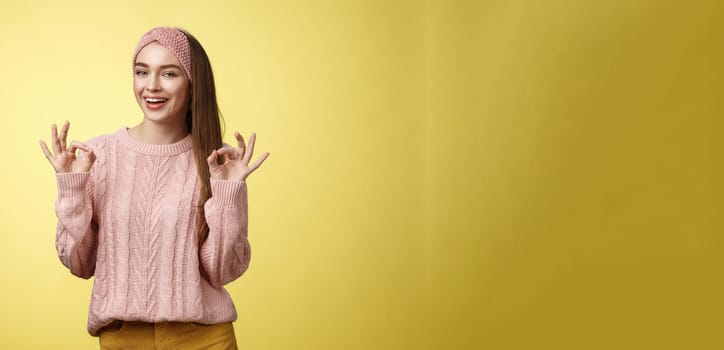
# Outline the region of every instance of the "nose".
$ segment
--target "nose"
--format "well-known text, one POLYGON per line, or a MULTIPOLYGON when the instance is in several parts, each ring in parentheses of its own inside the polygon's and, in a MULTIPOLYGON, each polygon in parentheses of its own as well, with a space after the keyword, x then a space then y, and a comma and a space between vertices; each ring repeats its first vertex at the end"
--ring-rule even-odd
POLYGON ((146 89, 149 91, 157 91, 161 89, 160 79, 159 79, 158 75, 153 74, 150 78, 151 79, 147 79, 146 89))

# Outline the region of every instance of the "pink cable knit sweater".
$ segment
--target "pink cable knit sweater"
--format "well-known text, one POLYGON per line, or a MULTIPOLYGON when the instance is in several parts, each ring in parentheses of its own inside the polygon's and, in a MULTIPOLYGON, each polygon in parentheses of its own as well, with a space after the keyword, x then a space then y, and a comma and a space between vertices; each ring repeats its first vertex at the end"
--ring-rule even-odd
POLYGON ((191 149, 192 141, 190 135, 176 143, 163 145, 143 144, 135 141, 125 127, 112 134, 102 135, 87 141, 98 157, 89 173, 57 173, 58 194, 56 212, 58 218, 56 246, 60 260, 73 274, 83 278, 94 276, 94 281, 87 327, 90 334, 97 337, 100 328, 116 319, 153 322, 166 321, 182 321, 212 324, 237 320, 236 310, 229 294, 222 286, 241 276, 247 268, 250 260, 250 247, 247 238, 247 190, 245 181, 211 180, 212 197, 203 205, 210 232, 199 253, 195 229, 199 186, 197 172, 191 149))

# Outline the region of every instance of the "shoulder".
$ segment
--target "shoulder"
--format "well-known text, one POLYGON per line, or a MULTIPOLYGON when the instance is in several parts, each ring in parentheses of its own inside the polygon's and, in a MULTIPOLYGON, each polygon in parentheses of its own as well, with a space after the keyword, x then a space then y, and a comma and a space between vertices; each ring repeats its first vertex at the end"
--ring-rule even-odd
MULTIPOLYGON (((95 173, 102 173, 98 175, 102 180, 105 176, 105 167, 108 161, 113 156, 109 155, 117 148, 112 146, 118 142, 119 135, 122 131, 126 131, 126 127, 116 129, 116 131, 104 133, 90 138, 85 142, 93 151, 96 157, 96 161, 92 165, 91 171, 95 173)), ((79 152, 77 157, 82 158, 86 157, 85 152, 79 152)))
POLYGON ((105 133, 89 138, 85 143, 92 148, 97 152, 100 149, 104 148, 109 142, 117 140, 119 137, 120 133, 127 129, 123 127, 111 132, 105 133))

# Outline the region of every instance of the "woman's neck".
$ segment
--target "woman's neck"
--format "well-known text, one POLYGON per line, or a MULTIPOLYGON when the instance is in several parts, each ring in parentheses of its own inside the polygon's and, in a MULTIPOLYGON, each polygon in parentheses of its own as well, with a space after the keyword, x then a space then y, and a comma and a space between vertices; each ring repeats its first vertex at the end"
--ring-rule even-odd
POLYGON ((170 144, 175 143, 185 138, 188 134, 185 124, 176 125, 152 123, 145 120, 139 124, 129 129, 129 133, 134 139, 140 143, 153 144, 170 144))

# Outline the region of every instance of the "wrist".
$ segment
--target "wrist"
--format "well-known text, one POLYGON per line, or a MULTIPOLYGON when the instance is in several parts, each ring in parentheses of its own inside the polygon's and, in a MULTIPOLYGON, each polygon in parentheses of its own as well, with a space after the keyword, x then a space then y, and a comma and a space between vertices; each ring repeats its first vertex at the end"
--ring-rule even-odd
POLYGON ((90 178, 90 173, 88 172, 75 173, 71 172, 64 172, 60 173, 57 173, 56 176, 59 196, 75 196, 79 194, 85 193, 85 189, 88 182, 90 178))

